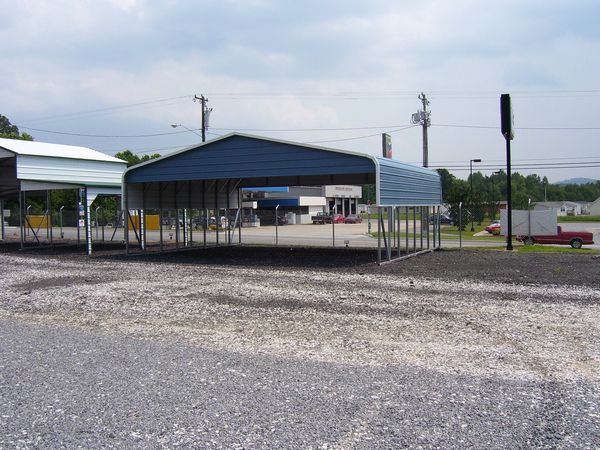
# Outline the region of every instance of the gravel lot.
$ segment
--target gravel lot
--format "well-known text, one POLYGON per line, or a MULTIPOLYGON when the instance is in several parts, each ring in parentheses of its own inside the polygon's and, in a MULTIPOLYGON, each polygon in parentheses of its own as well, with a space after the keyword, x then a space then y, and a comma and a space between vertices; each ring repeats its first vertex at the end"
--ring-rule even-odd
POLYGON ((109 446, 154 447, 183 445, 256 448, 297 447, 373 448, 406 446, 481 447, 594 447, 600 444, 600 259, 590 254, 515 254, 503 252, 441 251, 377 268, 372 251, 340 249, 241 248, 131 257, 105 251, 90 259, 68 251, 19 253, 1 249, 2 288, 0 292, 1 350, 0 407, 4 412, 0 420, 0 446, 109 446), (47 409, 48 404, 64 411, 61 416, 47 409), (102 401, 89 393, 103 393, 102 401))

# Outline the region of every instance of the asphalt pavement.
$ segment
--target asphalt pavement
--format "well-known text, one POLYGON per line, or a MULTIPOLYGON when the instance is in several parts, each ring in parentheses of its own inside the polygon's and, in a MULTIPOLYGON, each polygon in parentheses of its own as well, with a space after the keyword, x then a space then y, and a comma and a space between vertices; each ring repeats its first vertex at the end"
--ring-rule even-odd
POLYGON ((527 381, 451 374, 407 366, 367 366, 234 353, 57 326, 32 324, 10 319, 0 321, 0 448, 152 448, 180 446, 210 448, 356 448, 445 447, 449 448, 596 447, 600 444, 599 391, 584 382, 527 381))

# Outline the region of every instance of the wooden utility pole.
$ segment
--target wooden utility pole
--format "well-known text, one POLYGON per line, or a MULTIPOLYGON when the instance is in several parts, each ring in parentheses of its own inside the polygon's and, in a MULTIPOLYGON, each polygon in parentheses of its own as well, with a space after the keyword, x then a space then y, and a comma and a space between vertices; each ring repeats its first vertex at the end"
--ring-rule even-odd
POLYGON ((194 97, 194 101, 199 101, 201 104, 202 115, 201 120, 201 132, 202 142, 206 142, 207 115, 210 111, 206 106, 208 99, 202 93, 199 98, 196 94, 194 97))
POLYGON ((430 112, 427 111, 427 106, 430 104, 424 93, 421 93, 418 98, 422 101, 423 109, 423 117, 421 121, 422 122, 423 136, 423 167, 428 167, 428 137, 427 130, 430 125, 430 120, 429 116, 430 112))

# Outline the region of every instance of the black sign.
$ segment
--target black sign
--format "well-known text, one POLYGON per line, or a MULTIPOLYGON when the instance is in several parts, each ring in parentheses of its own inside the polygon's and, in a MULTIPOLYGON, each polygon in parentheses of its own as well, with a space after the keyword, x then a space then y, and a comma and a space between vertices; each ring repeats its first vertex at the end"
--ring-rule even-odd
POLYGON ((510 94, 502 94, 500 99, 501 117, 501 132, 505 139, 510 140, 514 139, 514 120, 511 103, 510 94))

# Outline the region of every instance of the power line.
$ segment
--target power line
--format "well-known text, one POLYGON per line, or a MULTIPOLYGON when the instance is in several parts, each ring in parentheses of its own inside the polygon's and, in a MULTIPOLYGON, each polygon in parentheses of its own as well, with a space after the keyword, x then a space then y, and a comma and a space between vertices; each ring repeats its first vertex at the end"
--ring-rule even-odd
POLYGON ((180 134, 187 133, 187 130, 171 132, 156 133, 150 134, 128 135, 103 135, 89 134, 66 132, 56 131, 40 129, 29 127, 22 126, 18 128, 33 131, 54 134, 63 135, 83 137, 106 138, 135 138, 156 137, 160 136, 180 134))
MULTIPOLYGON (((372 134, 348 138, 334 139, 330 140, 312 141, 304 142, 302 143, 311 144, 337 142, 354 140, 363 139, 382 135, 379 133, 375 133, 377 134, 372 134)), ((410 125, 402 128, 397 129, 388 131, 387 133, 393 133, 415 127, 416 125, 410 125)))
MULTIPOLYGON (((515 130, 558 130, 562 131, 573 130, 600 130, 600 127, 515 127, 515 130)), ((468 125, 455 124, 432 124, 432 126, 440 127, 461 128, 491 129, 498 130, 499 126, 468 125)))
POLYGON ((22 123, 29 123, 50 120, 65 118, 75 118, 79 116, 86 116, 104 112, 116 112, 119 110, 137 108, 135 107, 145 106, 168 102, 170 101, 190 98, 191 96, 187 95, 153 100, 123 105, 102 108, 71 113, 57 115, 19 121, 22 123))
POLYGON ((212 127, 211 129, 215 130, 228 131, 249 131, 272 132, 295 132, 318 131, 354 131, 359 130, 382 129, 387 129, 399 127, 403 127, 405 125, 395 124, 396 125, 377 126, 355 127, 331 128, 282 128, 274 129, 252 128, 238 128, 234 127, 224 128, 220 128, 212 127))

